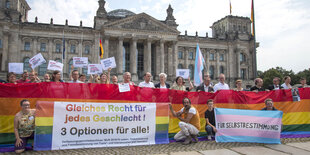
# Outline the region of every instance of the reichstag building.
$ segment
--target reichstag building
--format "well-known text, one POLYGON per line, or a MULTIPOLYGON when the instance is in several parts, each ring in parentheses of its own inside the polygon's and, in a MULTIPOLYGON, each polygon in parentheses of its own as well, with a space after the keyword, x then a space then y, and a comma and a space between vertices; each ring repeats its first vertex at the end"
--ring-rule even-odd
MULTIPOLYGON (((199 36, 197 32, 195 36, 187 35, 187 31, 183 36, 178 29, 178 25, 174 16, 172 7, 169 5, 166 11, 167 15, 165 20, 159 20, 145 13, 138 14, 124 9, 120 9, 107 12, 105 8, 105 0, 99 0, 99 6, 94 19, 94 27, 84 27, 82 21, 76 26, 68 25, 68 20, 66 20, 64 25, 54 24, 52 19, 47 23, 39 23, 37 17, 34 22, 28 22, 28 11, 31 9, 26 0, 1 0, 0 23, 0 62, 1 75, 5 76, 8 70, 8 63, 13 62, 20 62, 24 63, 24 69, 30 70, 29 65, 29 59, 38 53, 42 54, 46 60, 54 60, 62 62, 63 40, 64 37, 66 54, 63 63, 65 64, 64 71, 64 78, 67 79, 71 70, 72 60, 73 57, 88 57, 90 63, 99 63, 99 43, 101 38, 104 49, 104 58, 115 57, 118 68, 113 69, 111 74, 118 76, 121 82, 123 72, 128 71, 132 73, 132 77, 135 82, 142 80, 145 72, 151 72, 153 76, 153 80, 158 81, 158 74, 163 72, 168 75, 168 81, 174 81, 177 69, 190 69, 190 76, 193 77, 194 73, 195 53, 198 42, 206 63, 204 72, 210 74, 213 81, 215 83, 219 74, 224 72, 228 85, 233 86, 236 79, 242 79, 244 86, 253 85, 253 80, 257 69, 256 62, 256 53, 254 49, 254 39, 251 33, 251 20, 247 17, 233 16, 229 15, 214 22, 210 28, 212 29, 212 37, 207 33, 203 36, 199 36)), ((36 69, 40 76, 47 72, 47 64, 44 64, 36 69)), ((80 69, 80 71, 87 75, 87 69, 80 69)), ((208 18, 208 15, 204 15, 204 18, 208 18)))

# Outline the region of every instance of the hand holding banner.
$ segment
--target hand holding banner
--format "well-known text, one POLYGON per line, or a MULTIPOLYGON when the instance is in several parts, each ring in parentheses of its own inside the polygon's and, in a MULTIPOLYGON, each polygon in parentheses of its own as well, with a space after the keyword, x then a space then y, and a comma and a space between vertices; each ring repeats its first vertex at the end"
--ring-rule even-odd
POLYGON ((55 70, 53 71, 57 70, 61 72, 62 72, 63 68, 63 64, 62 63, 51 60, 49 60, 49 63, 47 69, 50 70, 55 70))
POLYGON ((115 68, 116 66, 115 59, 116 58, 112 57, 110 58, 109 58, 101 60, 101 63, 103 70, 108 70, 110 68, 115 68))
POLYGON ((46 63, 46 61, 43 57, 41 53, 40 53, 36 55, 29 60, 29 64, 31 64, 32 69, 34 69, 39 66, 45 63, 46 63))
POLYGON ((184 78, 184 79, 188 79, 189 77, 189 69, 177 69, 176 71, 176 75, 177 77, 180 76, 184 78))
POLYGON ((23 63, 9 63, 9 72, 14 72, 16 74, 22 74, 23 72, 23 63))
POLYGON ((73 66, 75 67, 82 68, 86 68, 88 64, 88 57, 73 57, 73 66))
POLYGON ((102 72, 102 66, 99 64, 88 64, 88 73, 86 73, 91 75, 92 74, 101 74, 102 72))

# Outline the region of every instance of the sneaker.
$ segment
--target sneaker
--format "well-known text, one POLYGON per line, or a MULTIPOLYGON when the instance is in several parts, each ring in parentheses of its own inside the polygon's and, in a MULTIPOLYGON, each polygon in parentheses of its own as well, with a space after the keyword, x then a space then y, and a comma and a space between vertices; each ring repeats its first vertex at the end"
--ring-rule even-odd
POLYGON ((191 142, 196 143, 198 142, 198 138, 197 135, 191 135, 191 136, 194 140, 191 142))
POLYGON ((209 141, 213 140, 211 139, 211 135, 208 135, 207 140, 208 138, 208 142, 209 141))
POLYGON ((187 145, 191 143, 192 141, 192 137, 191 136, 187 136, 187 137, 183 143, 181 144, 187 145))

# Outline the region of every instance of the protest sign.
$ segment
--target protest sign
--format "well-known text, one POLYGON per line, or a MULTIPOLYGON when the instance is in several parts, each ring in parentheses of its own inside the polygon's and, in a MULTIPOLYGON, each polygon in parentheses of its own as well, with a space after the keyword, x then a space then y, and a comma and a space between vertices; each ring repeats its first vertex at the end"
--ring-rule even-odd
POLYGON ((110 58, 109 58, 101 60, 101 63, 103 70, 108 70, 110 68, 115 68, 116 66, 115 59, 116 58, 112 57, 110 58))
POLYGON ((9 72, 14 72, 16 74, 22 74, 23 72, 23 63, 9 63, 8 68, 9 66, 9 72))
POLYGON ((88 57, 73 57, 73 66, 79 68, 86 68, 88 64, 88 57))
POLYGON ((102 65, 100 64, 89 64, 88 67, 88 73, 86 73, 90 75, 93 74, 101 74, 102 72, 102 65))
POLYGON ((62 63, 51 60, 49 60, 49 63, 47 69, 50 70, 55 70, 53 71, 57 70, 61 72, 62 72, 63 68, 63 64, 62 63))
POLYGON ((189 77, 189 69, 177 69, 176 72, 176 76, 180 76, 184 78, 184 79, 188 79, 189 77))
POLYGON ((119 88, 119 92, 126 92, 130 91, 130 87, 129 83, 121 83, 117 85, 120 87, 119 88))
POLYGON ((281 143, 280 138, 283 111, 279 111, 252 110, 227 109, 221 108, 215 108, 215 116, 217 132, 216 135, 216 142, 253 142, 260 143, 279 144, 281 143))
POLYGON ((39 66, 45 63, 46 63, 46 61, 43 57, 41 53, 39 53, 33 57, 29 60, 29 64, 31 64, 32 69, 34 69, 39 66))

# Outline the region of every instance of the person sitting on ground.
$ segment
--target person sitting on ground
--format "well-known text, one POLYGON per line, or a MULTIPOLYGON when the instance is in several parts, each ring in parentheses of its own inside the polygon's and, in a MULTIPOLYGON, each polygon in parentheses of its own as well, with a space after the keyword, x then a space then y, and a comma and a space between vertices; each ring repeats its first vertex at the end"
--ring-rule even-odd
POLYGON ((14 132, 16 140, 15 145, 15 151, 16 153, 20 153, 24 152, 28 141, 29 140, 34 138, 35 118, 35 109, 30 109, 30 103, 29 101, 24 99, 20 103, 21 109, 22 107, 21 111, 16 114, 14 120, 14 132))
POLYGON ((63 82, 65 81, 61 80, 61 72, 56 70, 56 71, 53 72, 52 76, 52 80, 50 81, 55 82, 63 82))
POLYGON ((130 84, 128 85, 135 85, 135 83, 131 81, 131 73, 129 72, 125 72, 123 75, 123 84, 128 83, 130 84))
POLYGON ((219 77, 219 82, 218 83, 214 85, 213 90, 214 88, 214 92, 215 92, 219 90, 229 90, 229 88, 228 84, 225 83, 225 75, 224 74, 220 74, 219 77))
POLYGON ((204 75, 204 82, 196 88, 197 93, 198 92, 202 91, 207 92, 214 92, 213 86, 212 88, 210 81, 211 83, 211 77, 210 79, 209 75, 204 75))
POLYGON ((28 78, 29 76, 29 74, 27 70, 24 70, 23 75, 22 73, 21 79, 20 79, 15 82, 20 83, 26 83, 30 81, 28 78))
POLYGON ((167 74, 164 73, 160 73, 159 76, 160 82, 156 84, 155 83, 155 88, 170 88, 170 83, 169 85, 166 81, 167 77, 167 74))
POLYGON ((258 92, 262 91, 266 91, 265 90, 263 87, 263 79, 259 78, 256 78, 254 81, 255 84, 256 85, 250 88, 250 91, 258 92))
POLYGON ((232 90, 239 91, 243 91, 244 89, 242 87, 242 80, 238 80, 235 82, 236 88, 235 88, 232 90))
POLYGON ((154 85, 152 81, 151 83, 151 77, 152 77, 151 73, 147 72, 144 74, 144 81, 139 83, 139 87, 143 87, 154 88, 154 85))
POLYGON ((262 109, 260 110, 277 110, 273 105, 273 100, 269 98, 268 97, 265 101, 265 107, 262 109))
POLYGON ((16 74, 12 72, 9 72, 7 75, 7 82, 10 83, 17 84, 16 79, 16 74))
POLYGON ((306 78, 301 78, 300 81, 301 86, 297 87, 299 88, 303 88, 307 87, 307 85, 306 78))
POLYGON ((285 76, 284 78, 284 82, 281 86, 285 89, 292 89, 292 86, 290 84, 291 80, 290 76, 285 76))
POLYGON ((37 73, 37 71, 36 73, 33 69, 33 71, 29 73, 29 77, 30 81, 26 83, 38 83, 42 81, 38 78, 37 73))
POLYGON ((195 107, 191 106, 191 102, 189 98, 184 98, 183 101, 183 107, 180 111, 176 112, 173 109, 171 103, 169 105, 170 111, 171 111, 173 116, 178 118, 180 120, 179 125, 181 131, 178 132, 174 137, 175 140, 177 141, 186 140, 182 143, 185 144, 189 144, 192 142, 196 143, 198 140, 197 136, 199 132, 200 128, 200 120, 199 113, 196 109, 195 107), (182 114, 184 114, 184 118, 182 118, 182 114), (194 141, 192 141, 192 138, 194 138, 194 141))
POLYGON ((278 77, 274 77, 273 80, 273 85, 271 85, 267 88, 270 90, 274 90, 283 89, 283 88, 280 84, 280 78, 278 77))
POLYGON ((72 79, 72 80, 68 82, 70 83, 83 83, 83 82, 79 80, 79 74, 78 70, 73 70, 71 75, 72 79))
POLYGON ((207 102, 208 109, 205 111, 205 115, 206 123, 205 129, 207 132, 207 136, 208 140, 211 140, 211 137, 214 137, 216 132, 217 132, 217 130, 215 126, 216 126, 215 123, 214 107, 213 103, 214 104, 212 99, 209 99, 207 102))
POLYGON ((178 90, 187 91, 191 91, 193 89, 193 85, 190 79, 190 77, 188 77, 188 79, 190 87, 186 87, 185 84, 183 77, 179 76, 178 76, 175 81, 175 82, 171 88, 171 89, 178 90))
POLYGON ((118 84, 118 77, 115 75, 113 75, 112 78, 112 83, 114 84, 118 84))
POLYGON ((51 82, 51 79, 49 74, 47 72, 45 75, 44 73, 43 82, 51 82))

